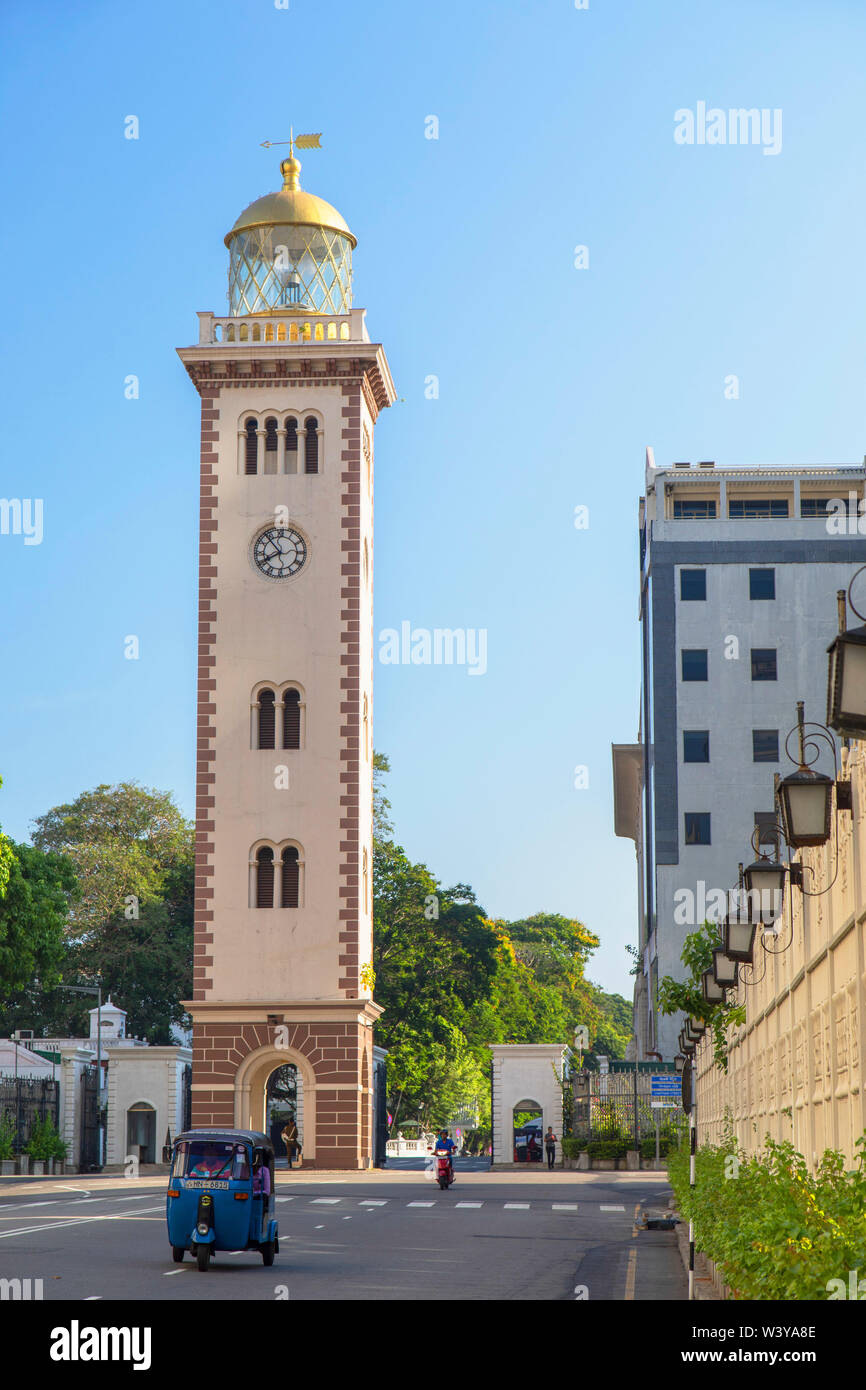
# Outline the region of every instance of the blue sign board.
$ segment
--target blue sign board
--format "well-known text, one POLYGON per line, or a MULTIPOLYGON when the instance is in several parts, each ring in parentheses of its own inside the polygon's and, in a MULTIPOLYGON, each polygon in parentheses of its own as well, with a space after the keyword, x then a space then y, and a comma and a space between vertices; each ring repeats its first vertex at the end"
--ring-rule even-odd
POLYGON ((651 1097, 680 1099, 682 1086, 681 1079, 677 1074, 652 1074, 651 1079, 651 1097))

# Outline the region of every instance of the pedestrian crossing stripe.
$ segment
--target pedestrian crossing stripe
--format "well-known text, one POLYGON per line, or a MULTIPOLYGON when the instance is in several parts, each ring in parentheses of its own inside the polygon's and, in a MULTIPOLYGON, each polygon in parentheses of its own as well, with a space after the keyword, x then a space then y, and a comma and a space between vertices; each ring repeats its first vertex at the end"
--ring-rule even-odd
POLYGON ((600 1204, 599 1209, 601 1211, 613 1211, 624 1212, 626 1208, 622 1205, 610 1205, 600 1204))
POLYGON ((436 1204, 432 1201, 412 1201, 406 1205, 410 1207, 431 1207, 436 1204))
POLYGON ((483 1203, 479 1202, 462 1201, 455 1204, 459 1208, 478 1208, 482 1207, 483 1203))
POLYGON ((578 1204, 576 1203, 552 1203, 552 1210, 578 1210, 578 1204))
POLYGON ((529 1209, 530 1205, 529 1203, 504 1203, 504 1209, 529 1209))
POLYGON ((389 1199, 365 1199, 360 1202, 360 1205, 365 1206, 381 1206, 387 1204, 389 1199))
POLYGON ((312 1200, 312 1204, 327 1204, 332 1205, 337 1204, 342 1201, 342 1198, 317 1198, 312 1200))

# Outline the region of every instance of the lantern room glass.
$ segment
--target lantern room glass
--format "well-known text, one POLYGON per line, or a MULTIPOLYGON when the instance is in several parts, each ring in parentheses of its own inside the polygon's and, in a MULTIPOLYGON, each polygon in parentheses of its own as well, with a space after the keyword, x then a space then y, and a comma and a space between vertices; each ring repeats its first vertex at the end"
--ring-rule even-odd
POLYGON ((296 310, 326 314, 348 314, 352 305, 352 242, 349 236, 322 226, 273 224, 249 228, 239 232, 231 239, 229 277, 229 313, 234 316, 296 310))

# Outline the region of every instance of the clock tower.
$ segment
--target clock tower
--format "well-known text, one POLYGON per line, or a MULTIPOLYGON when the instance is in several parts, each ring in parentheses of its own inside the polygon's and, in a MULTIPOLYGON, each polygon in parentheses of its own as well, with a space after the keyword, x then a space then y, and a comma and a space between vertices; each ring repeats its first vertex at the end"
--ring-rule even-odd
POLYGON ((354 1170, 371 1164, 373 1025, 381 1009, 372 1000, 372 724, 373 439, 378 413, 396 399, 384 350, 368 338, 364 310, 352 307, 352 233, 335 207, 302 189, 294 149, 281 165, 282 189, 253 201, 229 231, 229 314, 199 313, 199 342, 178 352, 201 398, 201 454, 194 987, 187 1006, 193 1018, 192 1124, 277 1130, 282 1117, 269 1102, 275 1077, 295 1079, 280 1094, 295 1094, 305 1165, 354 1170))

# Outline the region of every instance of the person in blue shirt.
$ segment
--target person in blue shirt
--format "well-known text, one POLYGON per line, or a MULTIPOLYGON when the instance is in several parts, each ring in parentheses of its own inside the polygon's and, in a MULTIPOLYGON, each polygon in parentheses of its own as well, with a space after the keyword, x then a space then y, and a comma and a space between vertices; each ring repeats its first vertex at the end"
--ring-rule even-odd
POLYGON ((456 1145, 449 1137, 447 1129, 442 1129, 437 1137, 434 1147, 434 1155, 444 1153, 448 1155, 449 1163, 451 1182, 455 1181, 453 1169, 453 1155, 456 1150, 456 1145))

